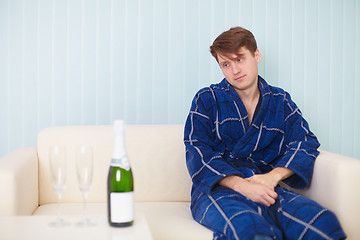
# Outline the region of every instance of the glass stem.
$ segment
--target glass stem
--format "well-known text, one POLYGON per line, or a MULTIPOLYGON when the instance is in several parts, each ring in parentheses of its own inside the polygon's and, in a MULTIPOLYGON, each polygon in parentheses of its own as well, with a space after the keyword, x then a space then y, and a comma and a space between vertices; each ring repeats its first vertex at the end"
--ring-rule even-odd
POLYGON ((87 221, 88 217, 87 216, 87 203, 88 191, 84 190, 83 193, 83 197, 84 199, 83 204, 84 220, 85 221, 87 221))
POLYGON ((57 215, 59 222, 61 219, 61 203, 62 193, 61 191, 57 191, 58 200, 57 203, 57 211, 58 209, 57 214, 57 215))

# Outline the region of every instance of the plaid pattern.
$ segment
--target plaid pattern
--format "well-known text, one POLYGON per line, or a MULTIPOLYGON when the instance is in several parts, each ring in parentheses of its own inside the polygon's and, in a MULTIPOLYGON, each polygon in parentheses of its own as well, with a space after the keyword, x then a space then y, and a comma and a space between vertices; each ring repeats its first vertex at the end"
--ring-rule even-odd
MULTIPOLYGON (((214 84, 209 87, 201 89, 195 96, 185 126, 184 141, 186 148, 186 159, 189 172, 193 181, 192 198, 192 210, 195 220, 215 231, 214 238, 227 239, 251 239, 258 231, 280 238, 285 231, 278 229, 281 224, 270 224, 269 219, 275 218, 255 217, 269 211, 261 206, 246 199, 236 192, 221 187, 215 184, 225 176, 238 175, 245 178, 260 173, 266 173, 277 167, 286 167, 296 173, 284 182, 295 188, 304 188, 308 186, 312 175, 314 162, 318 154, 319 143, 296 105, 291 99, 290 95, 283 90, 269 85, 259 75, 259 86, 261 97, 261 105, 257 114, 250 125, 246 109, 237 93, 225 79, 218 84, 214 84)), ((313 232, 322 237, 331 239, 332 235, 327 231, 312 227, 326 215, 338 230, 331 229, 333 236, 344 236, 335 216, 330 212, 320 207, 316 210, 306 207, 300 211, 307 213, 304 218, 293 213, 293 206, 288 210, 289 206, 278 203, 273 215, 282 223, 292 221, 286 226, 300 225, 302 230, 289 232, 297 235, 296 239, 310 236, 313 232), (313 215, 311 219, 305 217, 313 215)), ((295 199, 305 199, 294 193, 291 193, 295 199)), ((280 190, 284 195, 288 195, 288 191, 280 190)), ((306 206, 314 205, 306 200, 306 206)), ((280 196, 278 201, 285 201, 280 196)))

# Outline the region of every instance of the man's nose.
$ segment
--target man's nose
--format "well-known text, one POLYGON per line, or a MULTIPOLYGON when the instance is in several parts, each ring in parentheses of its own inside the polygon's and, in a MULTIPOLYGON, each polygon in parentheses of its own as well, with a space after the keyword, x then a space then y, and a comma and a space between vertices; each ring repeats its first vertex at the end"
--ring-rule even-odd
POLYGON ((234 75, 239 73, 241 71, 240 67, 236 64, 232 64, 232 71, 234 75))

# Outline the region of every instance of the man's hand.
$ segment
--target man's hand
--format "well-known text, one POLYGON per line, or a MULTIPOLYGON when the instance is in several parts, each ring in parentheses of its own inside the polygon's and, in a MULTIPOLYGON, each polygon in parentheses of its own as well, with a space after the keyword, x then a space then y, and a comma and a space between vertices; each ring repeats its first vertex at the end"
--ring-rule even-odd
POLYGON ((266 185, 256 183, 248 182, 248 184, 245 184, 243 188, 239 189, 240 193, 245 196, 251 200, 255 202, 262 203, 267 206, 273 205, 278 197, 278 195, 275 191, 273 187, 266 185))
POLYGON ((285 179, 289 177, 294 174, 290 169, 279 167, 274 169, 268 173, 264 174, 256 174, 249 178, 245 179, 235 175, 226 177, 220 180, 219 184, 226 187, 238 192, 249 199, 255 202, 262 203, 267 206, 274 204, 278 196, 274 189, 280 181, 285 179))
POLYGON ((286 168, 280 167, 274 169, 268 173, 264 174, 256 174, 249 178, 246 178, 246 180, 248 180, 250 182, 267 185, 269 186, 276 187, 279 183, 280 181, 285 179, 289 177, 294 174, 292 171, 286 168))
POLYGON ((219 181, 219 184, 234 190, 238 192, 249 199, 255 202, 261 203, 267 206, 274 204, 278 196, 273 187, 267 185, 251 182, 238 176, 228 176, 219 181))

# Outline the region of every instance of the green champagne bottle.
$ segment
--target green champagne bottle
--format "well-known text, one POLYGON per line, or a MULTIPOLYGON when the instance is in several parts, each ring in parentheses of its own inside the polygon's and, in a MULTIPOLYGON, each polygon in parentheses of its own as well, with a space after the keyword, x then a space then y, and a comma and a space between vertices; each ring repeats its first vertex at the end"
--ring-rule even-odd
POLYGON ((133 177, 129 161, 126 153, 125 142, 125 125, 123 120, 115 120, 113 125, 114 137, 113 153, 108 175, 108 219, 110 226, 119 227, 123 227, 132 225, 134 220, 134 206, 133 177))

